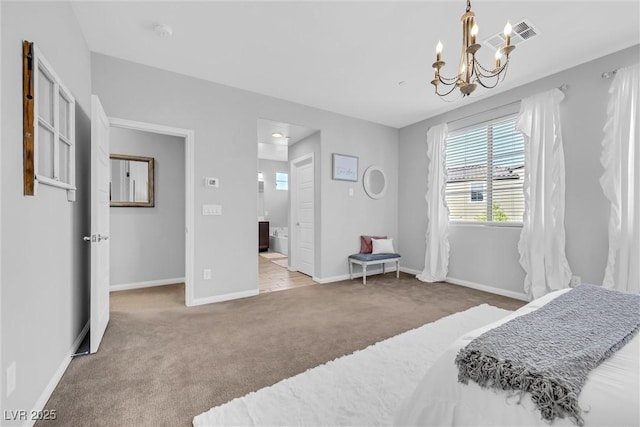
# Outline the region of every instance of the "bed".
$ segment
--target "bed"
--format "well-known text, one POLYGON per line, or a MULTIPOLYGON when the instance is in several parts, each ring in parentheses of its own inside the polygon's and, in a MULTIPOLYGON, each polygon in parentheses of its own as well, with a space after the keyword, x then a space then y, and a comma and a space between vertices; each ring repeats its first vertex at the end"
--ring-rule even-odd
MULTIPOLYGON (((395 425, 425 425, 429 426, 460 425, 491 425, 526 426, 543 425, 564 426, 575 425, 570 418, 557 418, 550 424, 544 420, 528 393, 518 393, 483 389, 472 380, 466 385, 458 382, 458 368, 454 362, 458 353, 476 337, 516 317, 533 312, 569 290, 561 290, 549 294, 530 303, 503 319, 463 335, 437 360, 422 379, 413 393, 400 405, 395 417, 395 425)), ((585 426, 640 426, 640 337, 637 333, 626 345, 590 372, 578 400, 585 426)))

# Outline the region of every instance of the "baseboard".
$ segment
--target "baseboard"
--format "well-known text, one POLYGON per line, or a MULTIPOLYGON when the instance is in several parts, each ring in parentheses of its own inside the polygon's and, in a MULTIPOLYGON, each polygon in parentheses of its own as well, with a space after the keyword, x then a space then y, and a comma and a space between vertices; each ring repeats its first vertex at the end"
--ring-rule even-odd
MULTIPOLYGON (((68 353, 62 361, 58 368, 38 399, 31 413, 40 413, 44 408, 68 367, 73 357, 76 353, 85 337, 89 331, 90 325, 89 319, 80 333, 73 343, 68 353)), ((26 421, 28 426, 34 426, 36 419, 26 421)))
POLYGON ((195 306, 226 301, 238 299, 255 296, 259 294, 259 289, 253 289, 255 290, 244 291, 225 294, 208 297, 200 298, 194 298, 191 306, 195 306))
POLYGON ((400 271, 405 273, 413 275, 417 275, 421 273, 421 272, 422 271, 413 269, 406 267, 400 267, 400 271))
POLYGON ((129 283, 114 285, 110 285, 110 292, 137 289, 151 287, 169 285, 179 283, 185 283, 185 277, 181 277, 179 278, 174 278, 157 280, 129 283))
POLYGON ((466 287, 491 293, 508 297, 520 300, 529 302, 528 296, 524 293, 517 292, 503 289, 480 284, 460 279, 450 277, 446 277, 446 282, 452 284, 466 287))

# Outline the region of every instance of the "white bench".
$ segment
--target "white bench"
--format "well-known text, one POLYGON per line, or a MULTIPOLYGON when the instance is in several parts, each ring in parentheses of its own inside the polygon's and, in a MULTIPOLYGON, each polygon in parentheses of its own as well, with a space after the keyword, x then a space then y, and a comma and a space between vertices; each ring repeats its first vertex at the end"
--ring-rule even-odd
POLYGON ((357 264, 362 266, 363 274, 363 284, 366 284, 367 267, 370 265, 382 264, 382 272, 385 273, 385 263, 395 262, 396 266, 396 278, 399 278, 399 264, 401 256, 397 253, 379 254, 367 254, 359 253, 348 256, 350 279, 353 280, 353 264, 357 264))

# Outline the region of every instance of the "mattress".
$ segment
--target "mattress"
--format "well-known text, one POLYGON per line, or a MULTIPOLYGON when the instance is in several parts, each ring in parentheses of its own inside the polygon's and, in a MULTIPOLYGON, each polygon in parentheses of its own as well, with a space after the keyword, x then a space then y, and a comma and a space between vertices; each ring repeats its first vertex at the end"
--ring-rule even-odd
MULTIPOLYGON (((532 312, 568 290, 561 290, 549 294, 530 303, 503 319, 463 335, 438 359, 419 383, 416 389, 401 405, 395 416, 395 425, 415 425, 438 426, 450 425, 497 426, 548 426, 528 394, 483 389, 471 380, 467 386, 458 382, 458 370, 454 360, 460 349, 484 332, 521 315, 532 312)), ((636 335, 630 342, 591 372, 579 397, 579 405, 583 409, 584 426, 640 426, 640 336, 636 335)), ((575 425, 569 418, 553 420, 552 426, 566 426, 575 425)))

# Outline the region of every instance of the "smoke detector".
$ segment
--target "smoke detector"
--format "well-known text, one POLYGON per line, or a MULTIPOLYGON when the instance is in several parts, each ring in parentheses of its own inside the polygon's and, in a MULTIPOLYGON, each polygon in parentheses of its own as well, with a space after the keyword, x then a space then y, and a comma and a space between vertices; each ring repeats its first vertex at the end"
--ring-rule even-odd
POLYGON ((172 27, 166 24, 155 24, 153 28, 154 31, 161 37, 168 37, 172 36, 173 32, 173 31, 172 27))

